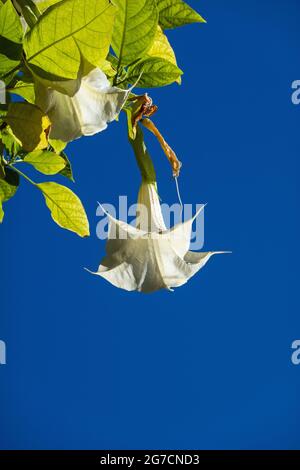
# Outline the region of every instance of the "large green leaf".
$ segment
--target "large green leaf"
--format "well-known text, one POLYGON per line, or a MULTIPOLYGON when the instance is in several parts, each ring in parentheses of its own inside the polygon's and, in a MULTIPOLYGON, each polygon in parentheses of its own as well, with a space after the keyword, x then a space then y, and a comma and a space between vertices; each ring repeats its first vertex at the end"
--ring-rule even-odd
POLYGON ((50 211, 54 221, 61 227, 74 232, 83 237, 89 236, 89 223, 83 206, 79 198, 68 188, 54 182, 44 182, 36 185, 42 192, 45 198, 46 204, 50 211))
POLYGON ((36 74, 40 75, 44 78, 57 77, 68 79, 76 79, 80 68, 82 55, 93 65, 98 67, 108 54, 116 8, 107 0, 66 0, 49 7, 35 25, 25 36, 24 45, 27 61, 36 74))
POLYGON ((9 103, 8 112, 6 117, 6 121, 11 127, 14 134, 21 142, 24 149, 25 150, 30 152, 37 149, 44 149, 47 145, 47 134, 46 132, 50 125, 50 121, 49 120, 38 107, 28 103, 9 103))
POLYGON ((42 173, 46 175, 53 175, 58 173, 65 168, 66 164, 64 158, 54 153, 55 152, 37 150, 26 155, 23 160, 27 163, 32 165, 35 169, 42 173))
POLYGON ((20 19, 11 1, 12 0, 7 0, 5 4, 0 6, 0 32, 1 40, 4 38, 14 43, 18 44, 22 43, 23 31, 20 19))
POLYGON ((20 62, 22 53, 22 45, 23 29, 18 15, 11 1, 12 0, 8 0, 5 4, 0 6, 0 78, 9 75, 12 70, 17 67, 20 62))
POLYGON ((167 60, 159 58, 153 57, 154 58, 149 57, 139 62, 133 66, 128 68, 128 75, 127 79, 129 83, 135 83, 139 79, 137 86, 140 87, 161 87, 170 84, 179 79, 182 74, 182 72, 178 67, 167 60))
POLYGON ((158 14, 155 0, 113 0, 118 8, 113 32, 112 45, 115 52, 119 58, 120 64, 125 65, 130 63, 143 56, 150 47, 154 39, 158 22, 158 14))
POLYGON ((45 12, 49 7, 54 5, 58 3, 63 0, 39 0, 39 1, 37 5, 41 13, 45 12))
POLYGON ((170 29, 189 24, 197 22, 205 22, 201 15, 194 10, 186 3, 182 0, 156 0, 159 13, 159 22, 163 29, 170 29))

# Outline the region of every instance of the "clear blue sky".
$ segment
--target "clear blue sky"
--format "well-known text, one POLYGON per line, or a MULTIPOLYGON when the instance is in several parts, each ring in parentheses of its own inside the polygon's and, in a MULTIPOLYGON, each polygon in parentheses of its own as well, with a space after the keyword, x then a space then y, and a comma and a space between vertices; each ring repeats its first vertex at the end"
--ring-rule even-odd
MULTIPOLYGON (((6 204, 5 222, 1 228, 1 297, 0 338, 7 343, 7 366, 0 366, 0 448, 109 448, 190 448, 201 449, 300 448, 299 421, 300 368, 291 364, 291 342, 300 338, 299 291, 299 238, 300 108, 291 104, 291 82, 300 78, 299 39, 300 4, 298 0, 204 0, 190 1, 208 21, 207 25, 195 25, 169 32, 169 37, 177 53, 179 64, 185 72, 182 84, 151 91, 151 95, 160 108, 155 120, 183 161, 181 187, 184 203, 206 203, 205 249, 232 249, 232 256, 215 258, 185 286, 173 293, 165 292, 149 295, 126 293, 85 272, 82 267, 96 268, 104 252, 104 243, 96 238, 96 201, 117 203, 119 195, 128 195, 130 202, 135 202, 139 183, 139 174, 126 138, 124 122, 113 123, 106 132, 70 145, 69 152, 77 181, 75 189, 84 201, 90 219, 92 237, 84 240, 54 226, 39 194, 24 181, 16 197, 6 204)), ((150 136, 148 142, 154 158, 160 183, 160 194, 165 202, 177 202, 169 167, 156 142, 150 136)))

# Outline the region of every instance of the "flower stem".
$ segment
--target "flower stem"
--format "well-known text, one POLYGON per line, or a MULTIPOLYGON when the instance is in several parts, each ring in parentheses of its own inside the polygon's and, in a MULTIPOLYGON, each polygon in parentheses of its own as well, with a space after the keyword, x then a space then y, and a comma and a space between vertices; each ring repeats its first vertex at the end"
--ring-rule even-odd
POLYGON ((142 131, 139 125, 137 125, 136 130, 136 135, 135 140, 129 136, 129 141, 132 147, 135 154, 136 159, 143 181, 149 183, 156 183, 156 174, 152 160, 144 142, 144 136, 142 131))

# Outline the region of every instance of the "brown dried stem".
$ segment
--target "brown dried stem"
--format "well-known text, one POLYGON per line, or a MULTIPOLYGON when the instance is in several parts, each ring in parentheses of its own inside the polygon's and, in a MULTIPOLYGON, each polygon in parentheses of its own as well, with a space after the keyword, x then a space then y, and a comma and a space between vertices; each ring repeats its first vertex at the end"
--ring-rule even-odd
POLYGON ((173 176, 178 178, 182 164, 181 163, 178 159, 175 153, 165 140, 164 138, 155 125, 150 119, 146 118, 141 120, 141 123, 156 136, 161 146, 171 165, 173 172, 173 176))

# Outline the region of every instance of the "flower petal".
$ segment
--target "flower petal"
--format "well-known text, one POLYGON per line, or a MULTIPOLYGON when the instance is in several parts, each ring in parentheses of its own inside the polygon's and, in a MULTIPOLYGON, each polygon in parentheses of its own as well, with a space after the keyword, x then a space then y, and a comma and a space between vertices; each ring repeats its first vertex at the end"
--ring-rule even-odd
POLYGON ((102 277, 116 287, 121 288, 128 291, 132 291, 137 290, 137 285, 133 274, 133 270, 131 265, 125 262, 124 262, 114 268, 109 269, 102 265, 100 265, 98 272, 94 272, 87 270, 92 274, 97 275, 102 277))
POLYGON ((205 207, 203 204, 192 218, 182 223, 177 224, 165 233, 164 237, 168 238, 173 248, 180 257, 183 257, 187 252, 189 248, 190 244, 192 225, 194 221, 205 207))
POLYGON ((201 269, 202 269, 211 257, 217 254, 224 254, 231 253, 227 251, 205 252, 198 252, 188 251, 184 257, 184 261, 188 264, 189 278, 193 276, 195 274, 201 269))
POLYGON ((138 228, 147 232, 156 232, 165 231, 166 229, 162 213, 158 194, 156 184, 143 182, 140 187, 138 198, 137 223, 137 228, 138 228))

